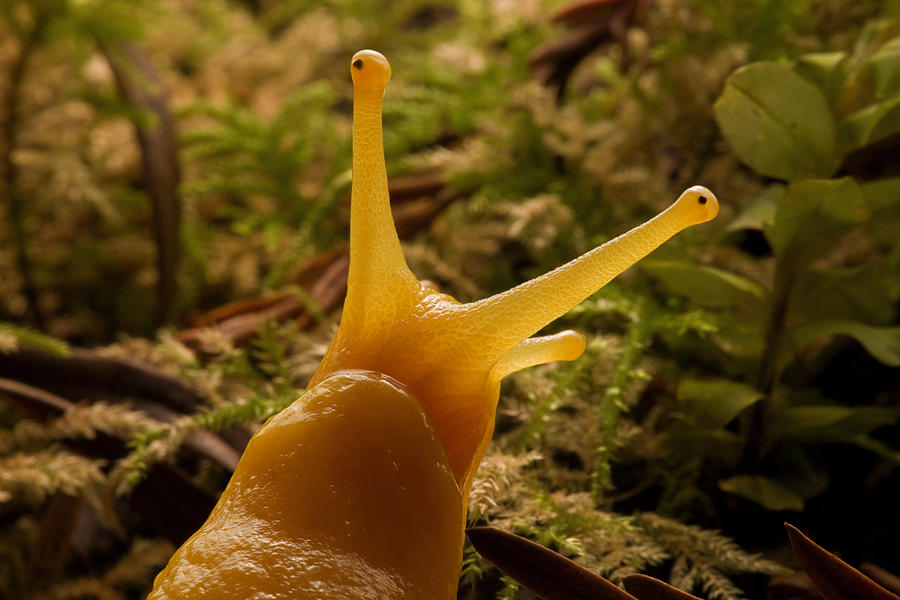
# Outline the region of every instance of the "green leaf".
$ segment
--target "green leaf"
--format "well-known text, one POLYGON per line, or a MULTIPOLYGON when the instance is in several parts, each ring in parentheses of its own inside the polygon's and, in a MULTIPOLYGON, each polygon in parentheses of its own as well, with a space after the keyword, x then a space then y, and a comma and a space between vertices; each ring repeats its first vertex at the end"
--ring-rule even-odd
POLYGON ((852 269, 829 269, 811 268, 802 270, 796 279, 790 304, 794 313, 801 315, 809 321, 824 319, 845 319, 865 321, 872 325, 887 325, 891 323, 895 313, 891 279, 882 267, 869 266, 852 269))
POLYGON ((751 386, 746 384, 725 379, 711 380, 688 380, 681 381, 677 391, 677 397, 684 410, 698 426, 710 429, 721 428, 725 426, 746 408, 764 398, 763 394, 751 386))
POLYGON ((724 136, 740 159, 763 175, 793 182, 808 177, 828 177, 836 167, 835 146, 835 125, 825 97, 818 88, 787 67, 775 63, 761 62, 742 67, 730 76, 714 107, 717 122, 724 136))
POLYGON ((874 143, 890 135, 900 131, 900 97, 895 97, 878 103, 870 105, 847 116, 839 125, 839 133, 841 140, 841 149, 843 153, 874 143))
POLYGON ((12 343, 8 351, 14 351, 20 347, 28 347, 43 351, 54 356, 65 357, 69 355, 69 345, 64 341, 32 330, 21 326, 6 322, 0 322, 0 352, 4 352, 8 345, 4 343, 4 338, 8 338, 12 343))
POLYGON ((866 406, 853 407, 834 405, 819 404, 817 405, 788 407, 773 413, 773 436, 787 435, 800 440, 822 442, 850 442, 859 436, 866 435, 880 427, 894 424, 900 416, 900 410, 893 408, 866 406))
POLYGON ((773 225, 765 230, 776 256, 781 258, 791 253, 793 259, 801 263, 808 262, 832 246, 844 234, 855 225, 867 220, 870 213, 861 189, 854 179, 847 177, 841 179, 807 180, 789 185, 786 196, 778 207, 773 225))
POLYGON ((869 23, 857 39, 853 53, 848 62, 850 68, 837 104, 837 113, 845 115, 859 110, 870 104, 880 102, 896 94, 900 89, 900 54, 897 49, 900 45, 900 37, 891 37, 897 30, 896 23, 889 20, 880 20, 869 23))
POLYGON ((862 190, 866 201, 872 211, 875 211, 890 207, 895 204, 900 204, 900 177, 891 177, 868 182, 862 185, 862 190))
POLYGON ((804 55, 797 59, 795 68, 796 72, 804 77, 823 91, 829 103, 834 103, 839 94, 846 75, 846 67, 848 60, 847 54, 843 52, 824 52, 804 55))
POLYGON ((738 275, 715 268, 674 261, 646 260, 639 263, 640 267, 662 280, 668 288, 678 294, 688 297, 704 307, 739 307, 758 313, 762 311, 766 297, 766 292, 759 284, 738 275))
POLYGON ((748 206, 727 226, 729 231, 748 229, 763 230, 765 226, 770 226, 774 221, 778 205, 783 201, 786 193, 786 186, 779 184, 774 184, 767 187, 757 196, 748 201, 748 206))
POLYGON ((806 435, 810 432, 830 427, 852 416, 853 408, 835 405, 813 405, 811 406, 800 406, 790 407, 774 413, 773 418, 776 430, 781 434, 790 434, 796 436, 806 435))
POLYGON ((759 475, 739 475, 720 481, 719 486, 722 490, 755 502, 770 510, 777 511, 787 510, 802 511, 804 504, 804 498, 775 480, 759 475))
POLYGON ((886 42, 866 60, 863 66, 874 83, 874 95, 876 99, 883 98, 900 93, 900 36, 893 38, 886 42))
POLYGON ((900 451, 894 449, 882 442, 865 435, 858 435, 846 441, 864 449, 869 450, 891 462, 896 466, 900 466, 900 451))
POLYGON ((786 341, 782 348, 781 360, 786 361, 798 351, 813 341, 823 337, 835 335, 846 335, 852 337, 862 344, 871 355, 881 362, 889 366, 900 366, 900 326, 888 327, 882 327, 869 325, 856 321, 844 319, 829 319, 808 322, 794 327, 787 332, 786 341))

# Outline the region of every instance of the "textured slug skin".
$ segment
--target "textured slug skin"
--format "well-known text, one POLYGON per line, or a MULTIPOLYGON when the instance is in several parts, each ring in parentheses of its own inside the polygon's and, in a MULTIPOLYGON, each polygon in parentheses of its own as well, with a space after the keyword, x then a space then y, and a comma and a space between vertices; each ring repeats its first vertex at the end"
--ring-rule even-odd
POLYGON ((185 598, 213 599, 364 598, 455 599, 468 491, 493 432, 500 380, 507 374, 536 364, 577 358, 584 351, 584 338, 573 330, 542 337, 530 337, 682 229, 714 218, 719 206, 714 194, 699 186, 688 189, 669 208, 651 220, 547 274, 484 300, 463 304, 418 281, 406 265, 390 212, 381 128, 382 99, 392 70, 385 57, 366 49, 353 56, 350 69, 354 84, 353 169, 348 292, 338 330, 305 394, 265 424, 252 438, 233 476, 205 525, 179 549, 156 579, 150 600, 185 598))

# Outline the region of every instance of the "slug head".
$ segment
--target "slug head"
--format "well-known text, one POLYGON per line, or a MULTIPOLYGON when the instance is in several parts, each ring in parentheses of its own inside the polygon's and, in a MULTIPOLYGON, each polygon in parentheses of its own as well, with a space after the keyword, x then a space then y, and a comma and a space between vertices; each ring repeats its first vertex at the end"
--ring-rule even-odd
POLYGON ((368 49, 354 55, 350 67, 354 86, 353 177, 351 198, 350 271, 347 295, 339 328, 309 387, 341 370, 356 369, 373 371, 393 378, 417 397, 442 446, 464 499, 492 435, 500 381, 507 374, 536 364, 577 358, 585 348, 584 338, 573 330, 533 339, 531 335, 569 310, 650 251, 687 226, 713 219, 719 206, 714 195, 703 187, 690 188, 668 209, 645 224, 540 277, 486 299, 464 305, 418 281, 408 269, 391 216, 384 163, 381 123, 381 102, 391 69, 385 57, 368 49))
POLYGON ((702 186, 694 186, 684 191, 675 203, 685 214, 684 218, 689 221, 698 224, 710 221, 717 216, 719 208, 718 200, 709 190, 702 186))
POLYGON ((383 95, 386 86, 391 76, 391 68, 389 63, 383 55, 375 51, 369 50, 363 50, 356 53, 351 60, 351 77, 356 91, 370 91, 383 95))

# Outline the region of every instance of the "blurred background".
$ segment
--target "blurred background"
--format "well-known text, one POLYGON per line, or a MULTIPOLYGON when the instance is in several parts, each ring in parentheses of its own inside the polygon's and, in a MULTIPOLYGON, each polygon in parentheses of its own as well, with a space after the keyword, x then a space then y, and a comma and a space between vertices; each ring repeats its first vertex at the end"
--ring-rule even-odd
MULTIPOLYGON (((706 598, 816 598, 790 553, 782 525, 787 519, 854 564, 900 572, 900 473, 900 3, 895 1, 527 0, 331 0, 4 0, 0 7, 0 598, 142 598, 172 550, 203 522, 253 430, 300 394, 334 331, 346 286, 352 94, 348 59, 362 47, 382 51, 394 67, 384 106, 385 147, 395 219, 412 271, 462 301, 480 299, 552 268, 658 213, 691 184, 709 186, 722 203, 717 221, 684 232, 552 326, 579 329, 589 337, 585 357, 516 374, 504 383, 496 438, 473 487, 469 520, 524 534, 614 580, 644 571, 706 598)), ((466 547, 460 598, 531 598, 466 547)))

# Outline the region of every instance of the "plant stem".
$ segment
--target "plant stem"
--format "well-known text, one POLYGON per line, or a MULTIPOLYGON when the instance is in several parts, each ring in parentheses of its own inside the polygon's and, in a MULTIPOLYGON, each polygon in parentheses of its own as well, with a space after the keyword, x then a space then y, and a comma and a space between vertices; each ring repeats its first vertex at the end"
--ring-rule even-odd
POLYGON ((647 312, 639 308, 635 320, 628 329, 625 339, 625 347, 621 357, 616 366, 611 383, 597 409, 600 442, 595 451, 591 471, 591 494, 596 502, 602 501, 606 492, 612 488, 610 464, 618 447, 616 436, 616 427, 620 414, 628 410, 625 400, 624 390, 635 378, 635 365, 648 343, 651 329, 647 312))
POLYGON ((20 51, 13 63, 9 76, 9 90, 3 106, 2 121, 0 121, 0 133, 2 140, 0 147, 0 183, 8 204, 8 209, 16 260, 22 281, 22 289, 27 305, 27 316, 35 327, 45 331, 45 321, 39 305, 38 292, 33 277, 31 260, 28 251, 22 199, 18 192, 18 169, 13 156, 18 140, 20 117, 21 88, 26 70, 27 64, 37 45, 41 27, 37 25, 23 37, 20 51))
POLYGON ((757 378, 757 388, 766 395, 766 400, 755 404, 745 428, 745 444, 741 464, 744 470, 752 470, 763 457, 766 441, 767 423, 780 367, 778 363, 794 277, 795 265, 789 259, 778 259, 776 265, 772 303, 766 330, 765 346, 757 378))
POLYGON ((765 348, 760 367, 757 384, 760 390, 769 396, 773 391, 777 380, 779 367, 778 363, 779 351, 782 342, 789 302, 794 276, 794 266, 784 259, 779 259, 776 264, 773 294, 773 300, 766 331, 765 348))

